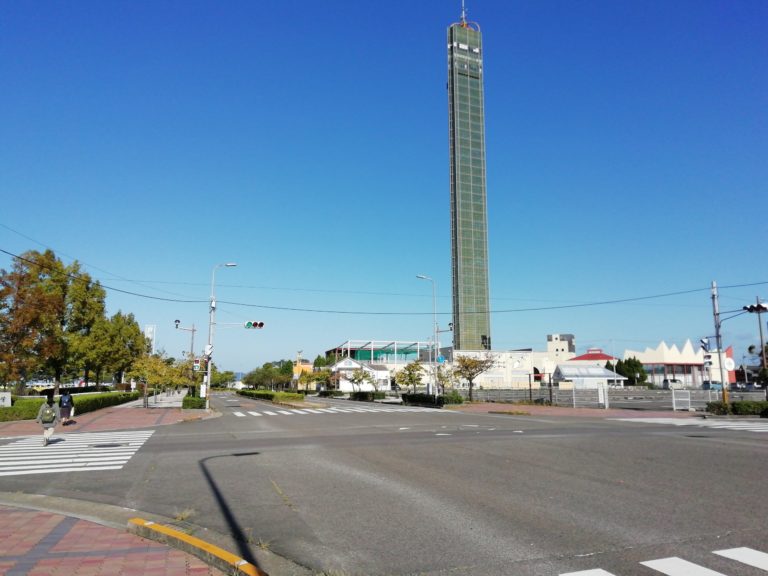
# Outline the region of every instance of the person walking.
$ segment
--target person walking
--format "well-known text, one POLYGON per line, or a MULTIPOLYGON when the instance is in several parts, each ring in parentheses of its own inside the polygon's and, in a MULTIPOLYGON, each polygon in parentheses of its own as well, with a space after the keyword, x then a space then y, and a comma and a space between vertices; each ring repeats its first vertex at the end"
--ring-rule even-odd
POLYGON ((43 446, 47 445, 53 435, 54 429, 61 417, 59 407, 54 401, 53 391, 48 391, 46 400, 40 407, 36 420, 43 426, 43 446))
POLYGON ((62 420, 62 425, 66 426, 74 421, 70 419, 72 418, 74 410, 74 400, 69 390, 64 390, 59 400, 60 413, 62 420))

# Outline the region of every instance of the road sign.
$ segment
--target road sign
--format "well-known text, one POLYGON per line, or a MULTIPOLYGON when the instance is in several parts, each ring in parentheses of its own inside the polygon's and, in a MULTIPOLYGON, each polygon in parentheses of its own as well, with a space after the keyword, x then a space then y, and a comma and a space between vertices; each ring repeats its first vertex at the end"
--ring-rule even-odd
POLYGON ((733 371, 735 368, 735 363, 733 359, 731 358, 726 358, 724 361, 724 366, 727 371, 733 371))
POLYGON ((441 355, 440 354, 437 358, 437 362, 441 364, 445 362, 445 357, 441 355))

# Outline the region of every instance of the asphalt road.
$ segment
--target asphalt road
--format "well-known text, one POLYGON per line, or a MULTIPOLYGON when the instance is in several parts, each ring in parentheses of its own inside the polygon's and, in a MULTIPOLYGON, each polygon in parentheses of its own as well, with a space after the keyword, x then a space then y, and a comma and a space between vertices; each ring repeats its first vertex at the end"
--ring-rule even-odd
POLYGON ((601 569, 617 576, 665 574, 699 576, 765 576, 766 572, 713 552, 744 547, 768 553, 765 537, 768 513, 764 487, 768 471, 768 432, 711 428, 712 420, 687 425, 590 419, 536 418, 531 416, 468 414, 427 410, 341 411, 371 406, 335 400, 330 411, 298 412, 232 396, 213 396, 212 405, 223 413, 219 418, 158 428, 122 470, 48 474, 0 478, 0 490, 40 493, 119 505, 181 518, 272 551, 310 569, 308 573, 405 575, 409 574, 546 576, 601 569), (698 572, 687 565, 676 573, 672 556, 716 572, 698 572))

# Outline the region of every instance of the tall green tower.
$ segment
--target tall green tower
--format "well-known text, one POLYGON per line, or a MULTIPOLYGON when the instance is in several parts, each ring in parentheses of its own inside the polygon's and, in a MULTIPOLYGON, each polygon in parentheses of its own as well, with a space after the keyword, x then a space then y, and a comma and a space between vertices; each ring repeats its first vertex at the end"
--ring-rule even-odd
POLYGON ((448 85, 449 107, 451 227, 453 315, 453 344, 455 350, 487 350, 491 349, 488 266, 485 145, 484 130, 483 54, 481 33, 478 24, 466 21, 466 14, 463 9, 461 21, 450 26, 447 31, 448 45, 448 85))

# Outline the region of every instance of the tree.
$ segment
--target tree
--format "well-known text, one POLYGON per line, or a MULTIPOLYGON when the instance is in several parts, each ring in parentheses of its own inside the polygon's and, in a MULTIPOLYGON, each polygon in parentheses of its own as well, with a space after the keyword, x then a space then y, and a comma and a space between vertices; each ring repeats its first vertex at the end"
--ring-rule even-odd
POLYGON ((348 378, 350 382, 360 390, 363 383, 369 383, 375 386, 375 381, 373 376, 369 372, 362 368, 356 368, 348 378))
POLYGON ((421 384, 421 377, 424 369, 420 361, 416 360, 408 364, 402 369, 395 374, 395 380, 398 385, 406 389, 410 386, 413 386, 413 393, 416 393, 416 387, 421 384))
POLYGON ((495 360, 492 356, 488 355, 483 358, 478 358, 467 356, 455 356, 454 373, 458 378, 467 380, 469 387, 469 401, 473 402, 473 395, 474 379, 491 368, 495 365, 495 360))
POLYGON ((607 362, 605 368, 627 378, 630 386, 643 385, 647 379, 647 374, 641 361, 634 357, 622 361, 621 359, 617 360, 615 368, 610 361, 607 362))
POLYGON ((455 387, 456 381, 456 376, 453 370, 448 369, 443 364, 438 365, 436 370, 437 382, 441 389, 441 392, 444 396, 446 387, 451 388, 455 387))
POLYGON ((318 368, 322 368, 328 366, 333 363, 323 356, 318 354, 316 358, 314 359, 313 363, 313 367, 318 368))

